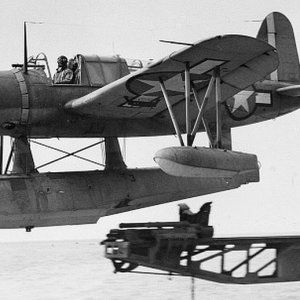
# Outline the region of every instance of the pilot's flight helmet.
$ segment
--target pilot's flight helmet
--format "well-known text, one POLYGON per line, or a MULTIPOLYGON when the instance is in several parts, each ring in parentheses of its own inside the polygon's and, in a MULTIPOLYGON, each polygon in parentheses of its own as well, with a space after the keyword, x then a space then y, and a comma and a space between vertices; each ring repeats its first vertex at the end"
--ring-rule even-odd
POLYGON ((66 65, 68 61, 67 57, 62 55, 58 57, 57 61, 58 65, 60 62, 62 65, 66 65))

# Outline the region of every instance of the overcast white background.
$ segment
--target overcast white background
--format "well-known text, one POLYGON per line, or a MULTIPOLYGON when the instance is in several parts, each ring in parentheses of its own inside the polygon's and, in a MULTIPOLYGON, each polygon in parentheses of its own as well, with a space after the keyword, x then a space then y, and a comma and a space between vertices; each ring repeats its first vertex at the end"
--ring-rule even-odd
MULTIPOLYGON (((294 28, 297 44, 300 45, 300 1, 210 1, 202 0, 190 1, 121 1, 80 1, 76 0, 52 1, 2 1, 0 5, 0 70, 10 69, 11 63, 23 62, 23 21, 43 21, 44 25, 28 25, 28 34, 29 54, 46 53, 51 64, 52 74, 55 70, 57 57, 63 54, 70 57, 78 53, 105 55, 119 54, 124 57, 146 59, 150 58, 159 59, 178 49, 179 46, 159 43, 158 39, 163 39, 192 42, 219 34, 236 33, 255 36, 261 24, 256 20, 261 20, 272 11, 282 12, 289 18, 294 28)), ((216 235, 279 234, 300 234, 300 181, 299 172, 300 160, 299 156, 300 136, 300 112, 297 111, 281 118, 233 130, 233 149, 257 154, 261 165, 261 182, 247 185, 235 190, 195 198, 184 201, 195 211, 206 201, 213 201, 211 222, 215 227, 216 235)), ((97 225, 70 226, 47 228, 36 228, 30 233, 25 233, 25 229, 11 230, 0 230, 0 241, 97 238, 102 239, 109 229, 116 226, 121 222, 178 220, 177 201, 169 204, 134 211, 100 219, 97 225)), ((175 137, 126 139, 126 163, 130 167, 154 166, 153 155, 160 148, 179 144, 175 137)), ((76 160, 69 159, 52 166, 43 171, 59 171, 67 169, 95 168, 76 160)), ((53 140, 51 144, 71 150, 76 149, 92 141, 83 140, 61 141, 53 140)), ((44 163, 46 158, 57 157, 57 153, 50 152, 33 147, 36 164, 44 163)), ((97 160, 100 156, 100 149, 94 149, 86 154, 88 158, 97 160)), ((205 143, 205 138, 202 134, 197 140, 198 145, 205 143)))

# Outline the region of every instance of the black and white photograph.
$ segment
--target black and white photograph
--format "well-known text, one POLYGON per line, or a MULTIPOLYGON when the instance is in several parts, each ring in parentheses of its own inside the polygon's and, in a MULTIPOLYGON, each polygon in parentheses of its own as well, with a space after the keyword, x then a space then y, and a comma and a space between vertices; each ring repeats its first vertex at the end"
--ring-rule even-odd
POLYGON ((46 0, 2 0, 0 6, 0 300, 160 300, 209 300, 300 299, 300 170, 300 67, 299 63, 300 39, 300 1, 216 0, 110 0, 46 0))

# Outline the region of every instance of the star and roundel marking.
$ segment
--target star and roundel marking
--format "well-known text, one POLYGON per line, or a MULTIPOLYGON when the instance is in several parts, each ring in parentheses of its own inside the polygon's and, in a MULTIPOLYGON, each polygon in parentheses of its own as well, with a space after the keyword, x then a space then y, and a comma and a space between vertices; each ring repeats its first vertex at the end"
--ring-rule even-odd
POLYGON ((256 110, 260 106, 265 107, 269 107, 273 106, 272 101, 271 93, 261 92, 257 92, 253 90, 243 90, 232 97, 226 100, 225 105, 229 114, 231 118, 238 121, 243 120, 250 117, 256 110))
POLYGON ((249 90, 249 91, 245 90, 238 93, 232 97, 227 100, 226 99, 225 105, 228 111, 231 118, 235 120, 242 120, 247 118, 251 116, 255 111, 257 107, 256 101, 256 97, 257 93, 254 91, 249 90))

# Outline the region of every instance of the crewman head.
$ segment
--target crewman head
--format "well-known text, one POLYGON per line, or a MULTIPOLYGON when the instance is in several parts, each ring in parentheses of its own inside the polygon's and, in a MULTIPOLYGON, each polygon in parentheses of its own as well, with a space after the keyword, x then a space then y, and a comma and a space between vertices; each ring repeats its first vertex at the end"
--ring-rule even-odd
POLYGON ((57 61, 58 67, 65 68, 67 67, 67 64, 68 60, 66 56, 61 55, 61 56, 58 57, 57 61))
POLYGON ((72 70, 74 66, 74 60, 75 59, 71 58, 68 60, 67 67, 72 70))

